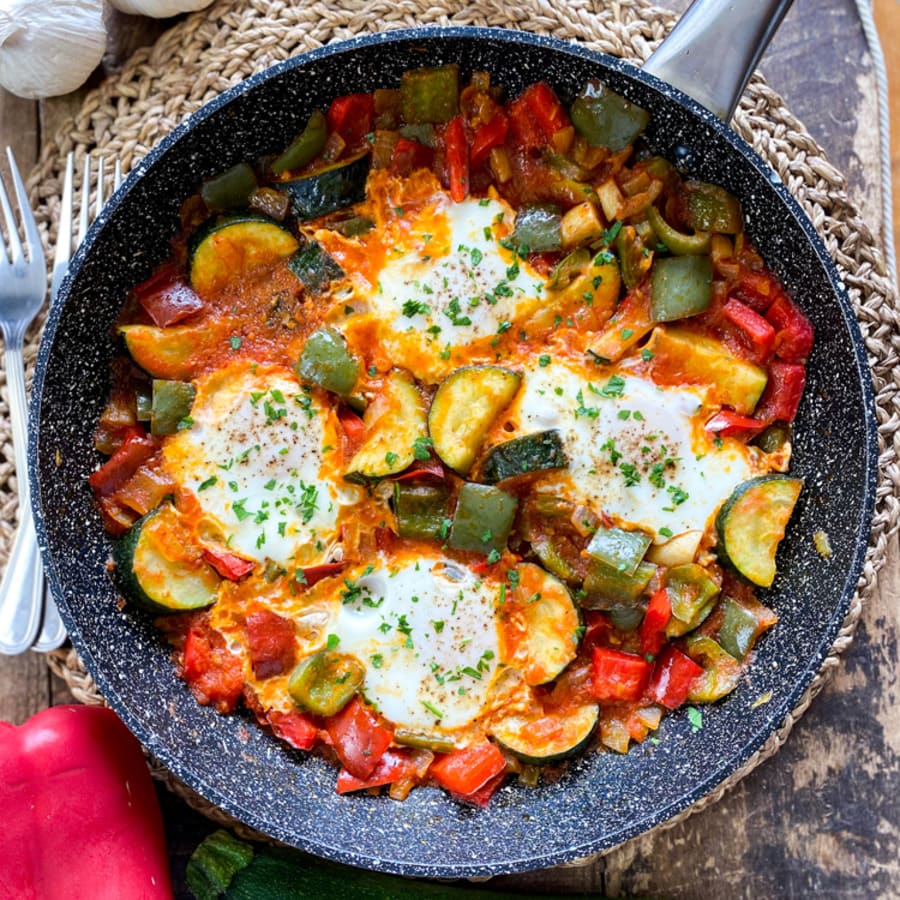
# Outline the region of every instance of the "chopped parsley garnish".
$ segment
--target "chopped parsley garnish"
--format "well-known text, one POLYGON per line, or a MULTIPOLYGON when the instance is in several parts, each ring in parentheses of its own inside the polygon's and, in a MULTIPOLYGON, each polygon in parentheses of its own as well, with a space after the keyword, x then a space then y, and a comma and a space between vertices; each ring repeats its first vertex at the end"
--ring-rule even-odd
POLYGON ((339 636, 333 633, 331 633, 327 636, 326 649, 333 650, 337 648, 340 642, 339 636))
POLYGON ((198 487, 198 491, 202 491, 207 489, 215 485, 218 481, 217 476, 211 476, 211 477, 202 482, 198 487))
POLYGON ((430 449, 433 445, 433 440, 428 437, 419 437, 415 439, 413 444, 414 458, 420 461, 427 461, 430 457, 430 449))
POLYGON ((430 712, 437 718, 439 719, 443 718, 443 713, 430 703, 423 700, 422 703, 423 707, 430 712))
POLYGON ((237 350, 241 347, 242 341, 241 337, 237 336, 232 336, 228 339, 232 350, 237 350))
POLYGON ((542 354, 544 355, 539 356, 538 362, 540 367, 546 367, 550 365, 551 361, 551 357, 547 354, 542 354))
POLYGON ((424 302, 409 299, 404 302, 402 309, 403 315, 410 318, 420 314, 423 315, 427 315, 430 311, 430 307, 424 302))
POLYGON ((392 467, 397 462, 399 458, 398 454, 392 451, 388 451, 385 455, 385 462, 387 466, 392 467))

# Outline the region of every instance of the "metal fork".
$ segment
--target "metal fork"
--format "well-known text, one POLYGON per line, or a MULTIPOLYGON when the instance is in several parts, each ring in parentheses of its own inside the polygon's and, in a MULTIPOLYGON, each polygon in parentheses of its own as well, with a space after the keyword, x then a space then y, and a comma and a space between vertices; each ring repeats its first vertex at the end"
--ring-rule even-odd
POLYGON ((43 600, 43 581, 29 498, 27 459, 27 410, 23 356, 24 334, 43 304, 46 291, 46 263, 38 231, 12 151, 6 148, 19 210, 19 217, 30 255, 26 257, 5 186, 0 178, 0 200, 7 231, 7 243, 0 248, 0 325, 4 338, 9 409, 12 428, 19 498, 20 524, 0 591, 0 652, 10 654, 21 653, 32 644, 40 629, 43 600))

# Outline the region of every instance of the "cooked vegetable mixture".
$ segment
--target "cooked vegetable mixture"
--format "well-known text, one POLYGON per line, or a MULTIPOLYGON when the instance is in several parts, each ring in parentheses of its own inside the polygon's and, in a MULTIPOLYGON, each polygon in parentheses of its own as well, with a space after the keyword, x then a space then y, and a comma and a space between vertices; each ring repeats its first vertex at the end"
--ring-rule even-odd
POLYGON ((530 785, 555 775, 560 761, 586 750, 624 752, 650 735, 668 710, 719 700, 735 688, 752 659, 755 642, 777 619, 754 595, 776 578, 776 553, 802 486, 789 473, 791 428, 803 390, 813 328, 748 241, 738 200, 719 186, 685 178, 641 141, 649 114, 598 82, 588 82, 568 106, 542 81, 509 99, 484 71, 462 83, 455 64, 408 71, 398 86, 340 97, 314 114, 280 155, 240 163, 205 183, 185 202, 172 256, 127 297, 117 328, 125 349, 114 365, 110 399, 96 430, 96 447, 110 458, 89 478, 109 533, 116 536, 116 573, 123 596, 153 612, 172 643, 175 666, 198 700, 226 713, 243 703, 280 739, 337 762, 337 791, 382 790, 401 800, 415 785, 437 785, 469 804, 483 805, 511 774, 530 785))

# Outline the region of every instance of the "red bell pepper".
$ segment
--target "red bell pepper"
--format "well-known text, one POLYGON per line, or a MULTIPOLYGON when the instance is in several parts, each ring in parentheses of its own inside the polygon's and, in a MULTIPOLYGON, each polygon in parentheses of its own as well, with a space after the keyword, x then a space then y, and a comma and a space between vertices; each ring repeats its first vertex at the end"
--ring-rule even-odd
POLYGON ((447 174, 451 197, 456 202, 461 202, 468 195, 469 187, 469 150, 463 117, 459 115, 447 124, 444 134, 447 174))
POLYGON ((373 774, 381 759, 393 740, 393 731, 384 725, 376 713, 356 696, 341 711, 326 721, 326 729, 332 744, 343 767, 353 776, 362 779, 368 778, 373 774))
POLYGON ((603 701, 629 701, 639 699, 643 694, 651 673, 651 665, 642 657, 607 647, 595 646, 592 653, 592 676, 591 693, 597 699, 603 701))
POLYGON ((297 711, 283 712, 274 710, 268 712, 266 718, 275 735, 284 740, 292 746, 298 749, 307 751, 313 748, 319 739, 320 728, 308 714, 297 711))
POLYGON ((775 330, 774 350, 777 357, 788 362, 805 362, 813 347, 814 333, 812 324, 796 305, 785 294, 779 294, 766 313, 766 318, 775 330))
POLYGON ((252 571, 255 565, 252 561, 243 559, 227 551, 216 549, 204 548, 203 557, 222 577, 234 581, 238 581, 252 571))
POLYGON ((710 418, 704 427, 711 433, 723 437, 733 437, 743 440, 748 440, 757 434, 765 426, 756 418, 739 414, 731 410, 723 409, 710 418))
POLYGON ((361 417, 347 407, 341 406, 338 410, 338 420, 351 447, 361 443, 365 435, 365 426, 361 417))
POLYGON ((742 269, 738 282, 731 290, 729 296, 734 298, 748 306, 757 313, 764 314, 777 297, 783 293, 780 285, 776 279, 770 274, 750 269, 742 269))
POLYGON ((463 798, 473 795, 490 781, 504 774, 507 766, 506 759, 496 745, 488 741, 483 742, 438 756, 429 769, 429 773, 437 783, 453 794, 463 798))
POLYGON ((194 618, 186 634, 183 652, 182 675, 189 685, 198 702, 205 705, 212 705, 221 712, 230 712, 235 708, 245 686, 242 660, 227 649, 224 637, 211 626, 203 614, 194 618))
POLYGON ((434 151, 420 142, 400 136, 393 149, 389 166, 389 171, 393 174, 399 176, 407 176, 418 169, 431 167, 434 156, 434 151))
POLYGON ((340 794, 392 784, 416 776, 419 766, 408 750, 389 748, 385 752, 371 775, 366 778, 359 778, 353 775, 346 769, 341 770, 337 778, 336 791, 340 794))
POLYGON ((329 131, 339 134, 350 148, 365 139, 366 135, 372 132, 374 119, 374 98, 372 94, 362 93, 355 93, 335 98, 331 104, 326 115, 329 131))
POLYGON ((326 563, 308 567, 302 569, 305 585, 311 587, 319 581, 325 578, 341 573, 347 564, 339 561, 334 563, 326 563))
POLYGON ((134 289, 135 297, 158 327, 168 327, 203 309, 203 302, 178 272, 174 265, 168 264, 160 269, 152 276, 134 289))
POLYGON ((297 643, 295 627, 292 620, 266 609, 248 614, 246 618, 246 629, 251 663, 256 678, 263 679, 283 674, 295 666, 297 643))
POLYGON ((472 139, 470 151, 470 165, 473 170, 482 166, 487 159, 491 150, 505 142, 508 133, 509 119, 503 112, 497 111, 491 119, 476 128, 472 139))
POLYGON ((775 329, 764 317, 737 299, 729 298, 722 309, 725 342, 736 355, 760 365, 765 364, 772 355, 775 342, 775 329))
POLYGON ((156 794, 139 744, 113 712, 107 708, 70 705, 53 707, 37 714, 20 727, 0 721, 0 802, 6 819, 0 834, 0 897, 45 900, 142 898, 156 900, 173 897, 162 819, 156 794))
POLYGON ((686 699, 694 680, 704 672, 703 668, 675 647, 670 645, 657 660, 647 691, 648 697, 668 709, 674 709, 681 705, 686 699))
POLYGON ((640 633, 641 649, 642 654, 657 655, 667 641, 665 629, 671 617, 671 604, 666 589, 656 590, 652 595, 641 625, 640 633))
POLYGON ((775 421, 791 422, 795 419, 806 381, 805 365, 798 363, 783 362, 776 359, 768 365, 768 382, 754 413, 755 417, 767 425, 775 421))
POLYGON ((97 496, 102 497, 111 495, 133 476, 139 467, 150 459, 158 449, 158 442, 138 425, 127 429, 127 434, 120 448, 98 469, 89 476, 89 483, 97 496))
POLYGON ((552 143, 557 133, 571 125, 569 118, 552 89, 543 81, 531 85, 515 100, 509 106, 510 125, 520 144, 527 150, 539 149, 552 143))

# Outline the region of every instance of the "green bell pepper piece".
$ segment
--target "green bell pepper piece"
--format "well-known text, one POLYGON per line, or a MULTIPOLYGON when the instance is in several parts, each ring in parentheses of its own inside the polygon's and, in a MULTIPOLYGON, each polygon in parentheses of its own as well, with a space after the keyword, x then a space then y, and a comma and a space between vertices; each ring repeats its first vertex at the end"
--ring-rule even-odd
POLYGON ((725 597, 722 603, 722 621, 718 634, 718 641, 724 650, 737 659, 743 659, 753 646, 759 629, 759 623, 757 617, 749 610, 742 606, 730 597, 725 597))
POLYGON ((138 421, 149 422, 152 416, 152 383, 143 381, 136 384, 134 389, 135 393, 136 418, 138 421))
POLYGON ((702 312, 709 308, 712 298, 712 265, 708 256, 679 256, 656 260, 651 273, 651 318, 656 322, 669 322, 692 316, 702 312))
POLYGON ((754 442, 764 453, 773 453, 783 448, 791 440, 791 431, 789 427, 780 423, 769 426, 758 436, 754 442))
POLYGON ((651 205, 646 210, 647 218, 657 237, 666 247, 670 252, 677 256, 692 255, 702 255, 708 253, 711 245, 711 235, 707 232, 698 232, 694 234, 687 234, 676 229, 667 223, 656 207, 651 205))
POLYGON ((520 253, 557 251, 561 249, 561 227, 562 215, 560 207, 555 204, 534 204, 522 207, 516 217, 515 227, 510 240, 520 253))
POLYGON ((642 239, 633 226, 624 226, 619 231, 615 240, 616 249, 619 259, 622 278, 626 288, 630 290, 638 285, 643 280, 653 264, 654 254, 644 243, 642 239))
POLYGON ((250 194, 257 188, 257 181, 255 173, 249 164, 243 162, 234 166, 203 184, 200 191, 203 201, 210 210, 223 210, 246 207, 250 194))
POLYGON ((288 684, 288 691, 295 704, 302 709, 321 716, 335 715, 352 699, 364 682, 366 671, 364 665, 354 656, 327 649, 323 649, 300 662, 291 674, 288 684))
POLYGON ((444 484, 412 484, 405 482, 394 482, 394 508, 399 536, 405 538, 428 539, 437 539, 447 515, 449 491, 444 484))
POLYGON ((634 575, 652 541, 652 536, 640 531, 628 531, 613 527, 607 528, 601 525, 592 537, 586 549, 588 555, 621 573, 629 576, 634 575))
POLYGON ((297 375, 305 382, 343 396, 349 395, 360 375, 360 364, 349 351, 340 333, 331 328, 325 327, 311 334, 307 340, 296 367, 297 375))
POLYGON ((455 64, 448 64, 432 68, 426 67, 404 72, 400 86, 403 118, 406 124, 441 123, 448 122, 459 113, 459 67, 455 64))
POLYGON ((157 436, 173 434, 178 430, 179 423, 188 417, 197 391, 191 383, 153 379, 152 386, 151 413, 150 418, 152 434, 157 436))
POLYGON ((589 81, 574 102, 570 111, 573 127, 593 146, 604 146, 616 152, 631 144, 645 128, 649 121, 649 113, 608 88, 601 81, 589 81))
POLYGON ((743 231, 743 217, 740 203, 731 193, 719 186, 701 181, 688 181, 683 185, 685 221, 688 226, 697 232, 715 232, 734 235, 743 231))
POLYGON ((722 698, 732 691, 738 684, 742 671, 738 661, 721 647, 716 641, 706 635, 692 635, 686 639, 685 648, 688 656, 704 668, 704 672, 693 681, 687 698, 690 702, 699 703, 713 702, 722 698))
POLYGON ((584 580, 583 587, 586 596, 579 602, 581 606, 588 609, 611 609, 618 606, 635 604, 646 589, 657 568, 653 565, 645 562, 640 562, 633 574, 627 574, 599 560, 592 560, 584 580))
POLYGON ((638 603, 632 604, 617 604, 609 607, 606 611, 613 625, 618 629, 622 631, 629 631, 633 630, 639 626, 643 618, 645 611, 642 605, 638 603))
POLYGON ((449 536, 449 545, 455 549, 472 551, 488 554, 492 551, 499 552, 505 548, 508 536, 511 530, 518 502, 516 497, 496 487, 474 483, 465 483, 460 490, 449 536))
POLYGON ((314 159, 323 149, 327 136, 327 121, 325 116, 320 110, 316 110, 311 115, 303 131, 272 164, 271 169, 277 176, 287 171, 300 169, 314 159))
POLYGON ((671 568, 668 573, 666 587, 672 610, 672 616, 666 630, 667 636, 674 637, 684 634, 698 627, 712 611, 719 593, 719 588, 703 567, 695 563, 688 563, 671 568))

